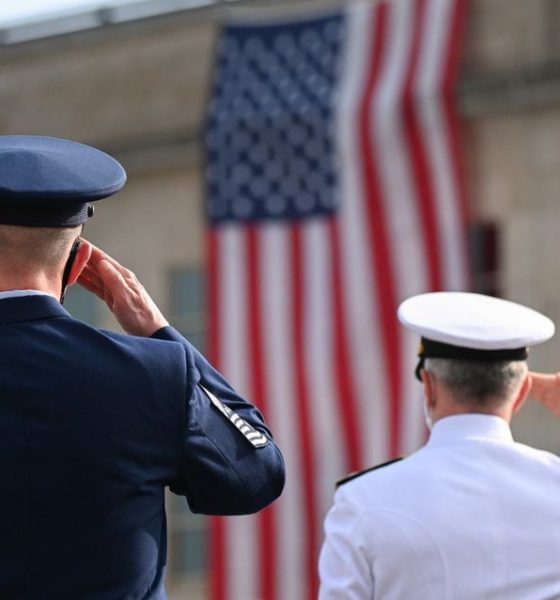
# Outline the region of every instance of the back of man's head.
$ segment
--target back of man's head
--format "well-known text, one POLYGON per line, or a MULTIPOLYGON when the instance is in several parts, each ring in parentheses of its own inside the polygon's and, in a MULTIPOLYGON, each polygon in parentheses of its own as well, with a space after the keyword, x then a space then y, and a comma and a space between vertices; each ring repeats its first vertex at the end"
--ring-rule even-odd
MULTIPOLYGON (((21 273, 64 269, 69 257, 73 242, 79 235, 81 228, 93 214, 94 209, 91 203, 113 195, 126 184, 126 173, 118 161, 98 149, 73 141, 43 136, 9 136, 0 136, 0 269, 0 273, 3 277, 21 273)), ((0 281, 2 285, 20 285, 17 281, 0 281)))
POLYGON ((513 402, 517 398, 520 388, 528 373, 528 367, 526 361, 466 361, 450 359, 428 358, 425 364, 425 369, 435 377, 447 390, 452 401, 459 407, 467 411, 492 413, 513 402))
POLYGON ((7 274, 26 274, 31 272, 44 271, 58 273, 64 266, 73 242, 79 235, 81 227, 60 228, 48 227, 25 227, 13 225, 0 225, 0 273, 7 274))

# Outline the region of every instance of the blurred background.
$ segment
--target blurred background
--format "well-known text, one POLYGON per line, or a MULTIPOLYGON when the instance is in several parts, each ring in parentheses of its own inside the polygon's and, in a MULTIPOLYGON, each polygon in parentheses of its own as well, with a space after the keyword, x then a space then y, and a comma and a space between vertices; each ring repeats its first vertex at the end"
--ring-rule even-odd
MULTIPOLYGON (((113 154, 126 167, 130 182, 116 198, 100 203, 84 235, 134 271, 175 327, 204 352, 206 345, 205 223, 202 138, 210 89, 215 47, 221 23, 235 10, 312 9, 340 7, 344 2, 321 1, 147 0, 132 2, 67 2, 58 5, 0 8, 0 133, 62 136, 91 144, 113 154)), ((474 289, 531 305, 560 323, 559 250, 560 192, 560 0, 469 0, 456 96, 461 126, 461 141, 469 210, 468 237, 474 289)), ((181 498, 168 497, 169 554, 168 587, 170 598, 208 598, 207 519, 190 514, 181 498)), ((538 406, 529 405, 513 424, 517 440, 556 452, 560 451, 559 424, 538 406)), ((106 308, 86 292, 74 287, 66 305, 75 316, 100 327, 119 329, 106 308)), ((530 364, 534 369, 560 371, 560 335, 555 340, 533 351, 530 364)))

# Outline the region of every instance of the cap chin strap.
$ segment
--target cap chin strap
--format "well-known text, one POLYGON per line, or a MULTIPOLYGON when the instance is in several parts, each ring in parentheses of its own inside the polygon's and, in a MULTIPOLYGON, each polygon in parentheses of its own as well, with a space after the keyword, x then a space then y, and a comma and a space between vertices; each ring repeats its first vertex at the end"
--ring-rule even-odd
POLYGON ((63 272, 62 281, 62 287, 60 299, 60 303, 63 304, 65 299, 66 292, 67 290, 69 277, 77 255, 79 249, 81 245, 81 238, 77 238, 73 244, 63 272))
POLYGON ((419 359, 417 365, 415 369, 415 377, 420 381, 422 381, 421 374, 421 372, 424 368, 425 361, 425 357, 424 356, 419 354, 419 359))

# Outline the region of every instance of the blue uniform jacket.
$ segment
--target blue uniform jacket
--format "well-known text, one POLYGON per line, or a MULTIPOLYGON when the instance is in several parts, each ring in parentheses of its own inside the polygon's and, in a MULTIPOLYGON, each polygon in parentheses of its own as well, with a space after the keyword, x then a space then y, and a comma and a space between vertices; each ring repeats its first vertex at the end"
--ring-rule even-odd
POLYGON ((258 411, 238 396, 215 369, 178 332, 167 326, 150 338, 133 337, 95 329, 73 318, 53 297, 34 295, 0 300, 0 599, 5 600, 165 599, 162 580, 166 558, 166 531, 164 507, 164 487, 185 496, 192 511, 209 514, 240 514, 258 511, 280 495, 284 482, 283 459, 258 411))

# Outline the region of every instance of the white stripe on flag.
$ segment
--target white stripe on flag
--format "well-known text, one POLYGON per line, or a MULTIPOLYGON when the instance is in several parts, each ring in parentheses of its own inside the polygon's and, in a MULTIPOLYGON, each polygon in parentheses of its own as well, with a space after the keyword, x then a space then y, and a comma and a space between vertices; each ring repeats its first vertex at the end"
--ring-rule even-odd
POLYGON ((289 234, 284 224, 263 224, 263 234, 260 241, 262 271, 261 275, 263 311, 269 318, 263 340, 267 393, 269 400, 269 418, 273 428, 275 437, 283 453, 286 466, 286 484, 283 494, 276 504, 277 526, 277 562, 278 600, 301 599, 305 597, 306 581, 303 550, 300 540, 305 531, 305 524, 303 519, 302 476, 300 465, 301 446, 295 421, 299 417, 294 403, 295 395, 291 356, 292 352, 290 301, 292 284, 286 250, 289 245, 289 234))
POLYGON ((304 245, 303 254, 305 258, 305 326, 306 360, 311 384, 309 401, 313 405, 312 420, 314 431, 315 479, 316 491, 319 502, 317 513, 317 531, 321 531, 323 519, 330 505, 334 487, 333 482, 345 475, 347 460, 344 443, 344 430, 336 396, 337 387, 334 380, 335 366, 333 351, 332 267, 329 248, 331 242, 327 221, 323 219, 304 224, 304 245))
POLYGON ((341 207, 339 215, 341 238, 342 266, 346 301, 349 343, 353 379, 356 385, 356 397, 360 419, 358 427, 364 465, 387 459, 387 436, 386 375, 383 363, 379 358, 382 352, 377 316, 375 288, 370 267, 370 256, 363 202, 364 194, 359 167, 360 161, 359 150, 356 145, 358 125, 356 118, 357 106, 363 92, 364 74, 367 70, 369 57, 365 50, 369 45, 374 23, 370 4, 358 3, 349 8, 346 39, 347 43, 343 60, 336 121, 337 141, 339 145, 341 207))
MULTIPOLYGON (((414 5, 409 2, 396 2, 391 7, 388 32, 389 46, 380 92, 372 109, 375 128, 373 135, 376 144, 383 192, 382 197, 390 235, 391 255, 394 259, 397 297, 398 301, 428 289, 427 265, 427 254, 419 211, 421 198, 412 181, 409 151, 406 144, 403 118, 402 101, 411 54, 414 29, 414 5)), ((421 443, 421 422, 420 386, 413 376, 411 368, 418 343, 417 338, 399 326, 402 391, 401 395, 400 452, 407 454, 418 448, 421 443)))
POLYGON ((419 67, 417 87, 420 99, 420 114, 423 136, 429 150, 429 162, 432 178, 435 184, 435 191, 441 252, 446 290, 465 290, 467 283, 467 269, 466 258, 461 240, 464 235, 459 210, 459 193, 452 166, 448 131, 442 112, 441 90, 443 77, 443 68, 447 57, 446 44, 455 3, 448 0, 430 0, 426 16, 426 31, 423 37, 425 47, 419 67))
POLYGON ((425 290, 427 285, 426 265, 426 255, 422 233, 417 194, 412 184, 408 151, 404 137, 402 111, 400 107, 411 48, 413 20, 412 5, 408 2, 397 2, 392 5, 387 35, 389 42, 388 55, 379 92, 372 107, 372 120, 375 126, 372 136, 375 142, 382 188, 382 199, 391 242, 391 255, 394 259, 398 300, 400 301, 411 295, 425 290))
MULTIPOLYGON (((249 330, 246 317, 247 295, 247 285, 245 237, 241 228, 231 225, 224 226, 218 237, 219 251, 220 307, 220 327, 221 367, 225 376, 240 394, 250 397, 249 372, 250 366, 247 361, 248 347, 247 335, 249 330)), ((232 600, 251 599, 257 598, 258 573, 254 567, 258 562, 257 530, 255 518, 250 516, 224 518, 224 529, 226 564, 226 588, 232 600)))

